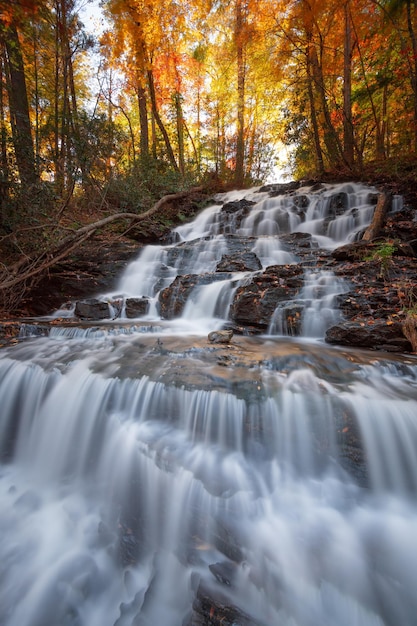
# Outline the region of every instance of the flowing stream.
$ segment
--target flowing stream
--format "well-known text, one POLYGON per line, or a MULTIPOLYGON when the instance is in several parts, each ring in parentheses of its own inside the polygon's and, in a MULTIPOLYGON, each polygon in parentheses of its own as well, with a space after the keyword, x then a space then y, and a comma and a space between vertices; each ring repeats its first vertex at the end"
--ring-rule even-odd
MULTIPOLYGON (((223 211, 221 202, 203 211, 194 222, 175 229, 170 245, 146 247, 126 269, 114 294, 104 294, 103 299, 149 298, 149 312, 137 319, 128 321, 123 311, 115 323, 52 326, 48 337, 32 337, 30 327, 19 343, 0 350, 0 626, 9 626, 319 626, 414 626, 417 612, 417 357, 331 348, 322 341, 325 329, 339 316, 333 297, 347 289, 329 272, 305 265, 304 285, 293 303, 302 313, 302 338, 289 337, 277 309, 265 335, 254 337, 234 336, 230 345, 209 344, 206 333, 225 324, 234 290, 258 269, 228 272, 212 281, 202 281, 190 295, 180 317, 163 321, 158 310, 158 293, 181 275, 211 273, 230 248, 230 233, 246 240, 262 266, 298 263, 280 235, 298 232, 311 234, 318 248, 331 249, 353 239, 372 217, 371 189, 347 185, 320 191, 302 190, 294 197, 275 197, 253 191, 245 195, 254 203, 244 217, 223 211)), ((237 193, 226 196, 230 203, 243 197, 237 193)))

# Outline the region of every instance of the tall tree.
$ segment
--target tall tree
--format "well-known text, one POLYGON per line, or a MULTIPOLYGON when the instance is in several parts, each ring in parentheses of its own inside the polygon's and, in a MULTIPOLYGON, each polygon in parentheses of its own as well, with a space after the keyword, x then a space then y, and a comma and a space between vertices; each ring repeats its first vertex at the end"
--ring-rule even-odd
POLYGON ((10 22, 0 17, 0 38, 5 50, 5 68, 7 81, 10 117, 16 161, 21 182, 26 187, 36 183, 38 177, 36 171, 32 130, 29 112, 29 106, 23 57, 15 18, 12 16, 10 22))

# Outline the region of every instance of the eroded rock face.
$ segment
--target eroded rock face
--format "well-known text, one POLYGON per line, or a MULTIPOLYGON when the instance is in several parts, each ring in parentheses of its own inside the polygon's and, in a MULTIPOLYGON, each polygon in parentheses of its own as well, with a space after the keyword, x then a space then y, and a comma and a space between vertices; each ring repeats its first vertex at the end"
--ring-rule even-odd
POLYGON ((343 322, 332 327, 327 331, 325 339, 327 343, 353 347, 359 347, 392 352, 407 352, 411 350, 411 344, 405 337, 402 330, 402 326, 400 322, 387 323, 387 321, 377 321, 369 320, 368 323, 362 322, 343 322))
POLYGON ((262 269, 262 265, 256 254, 252 252, 245 252, 241 254, 229 255, 223 255, 221 261, 217 264, 216 271, 219 272, 238 272, 257 271, 262 269))
POLYGON ((162 290, 159 295, 159 308, 161 317, 168 320, 181 316, 183 312, 186 303, 192 291, 199 286, 207 285, 216 281, 220 281, 230 277, 230 275, 219 272, 217 273, 203 274, 201 275, 193 274, 182 276, 177 276, 173 282, 166 288, 162 290))
POLYGON ((125 307, 126 313, 126 317, 130 319, 142 316, 147 314, 149 310, 149 302, 148 298, 142 297, 144 298, 130 298, 126 299, 125 307))
POLYGON ((108 303, 93 298, 77 302, 75 308, 74 315, 79 318, 85 320, 97 320, 106 319, 110 317, 109 307, 108 303))
POLYGON ((230 311, 231 320, 239 326, 248 326, 261 332, 267 330, 272 316, 278 304, 294 297, 303 285, 303 269, 296 265, 286 265, 284 266, 270 266, 262 273, 253 277, 250 283, 237 289, 230 311))

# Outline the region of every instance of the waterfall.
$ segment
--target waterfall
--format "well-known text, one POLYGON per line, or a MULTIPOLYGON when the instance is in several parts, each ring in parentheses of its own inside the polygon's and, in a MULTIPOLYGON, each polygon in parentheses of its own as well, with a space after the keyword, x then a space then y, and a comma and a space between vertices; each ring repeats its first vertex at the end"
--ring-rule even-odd
MULTIPOLYGON (((143 319, 151 323, 162 322, 169 327, 171 320, 182 316, 184 324, 191 323, 191 329, 198 328, 207 332, 224 324, 230 324, 230 310, 238 284, 248 284, 258 272, 272 266, 300 265, 304 267, 305 279, 304 287, 287 301, 278 304, 267 325, 268 333, 322 338, 331 324, 340 319, 336 296, 349 289, 328 269, 311 272, 312 257, 308 255, 308 250, 330 251, 344 243, 353 242, 372 220, 378 191, 360 184, 345 184, 302 187, 289 194, 276 194, 268 190, 256 189, 219 194, 211 205, 202 211, 192 222, 180 226, 173 230, 167 244, 145 246, 136 260, 129 263, 121 277, 116 292, 100 296, 107 302, 116 301, 116 309, 110 307, 109 318, 130 319, 143 319), (125 302, 130 298, 145 298, 148 303, 146 313, 126 314, 125 302), (255 268, 254 263, 237 268, 235 261, 250 253, 260 266, 255 268), (195 282, 183 288, 187 276, 195 282), (161 312, 161 296, 166 300, 161 312), (326 296, 322 294, 326 282, 326 296), (179 306, 179 298, 186 301, 179 306), (166 301, 168 297, 172 300, 169 306, 166 301)), ((55 316, 67 317, 74 313, 60 310, 55 316)), ((395 197, 394 210, 400 208, 402 199, 395 197)))
POLYGON ((341 241, 353 240, 372 216, 372 190, 353 184, 318 189, 300 188, 296 194, 272 197, 267 191, 234 192, 218 198, 191 223, 175 229, 168 244, 145 247, 122 275, 116 293, 101 296, 111 307, 122 301, 119 319, 83 327, 56 322, 39 337, 37 326, 23 326, 19 341, 0 350, 0 626, 412 626, 417 614, 415 583, 417 576, 417 357, 331 348, 318 340, 340 314, 335 301, 348 287, 327 268, 312 265, 303 243, 330 250, 341 241), (290 271, 297 289, 274 310, 268 331, 256 337, 235 334, 230 344, 211 344, 206 331, 224 327, 240 289, 254 284, 272 264, 290 271), (126 315, 129 298, 148 298, 148 312, 132 320, 126 315), (290 246, 293 234, 302 241, 296 252, 290 246), (161 307, 180 314, 163 318, 161 307))
POLYGON ((226 351, 221 357, 192 337, 144 334, 32 338, 2 351, 0 362, 0 437, 1 561, 0 622, 6 626, 39 626, 43 625, 112 626, 161 623, 171 626, 212 623, 201 616, 205 598, 209 598, 214 611, 229 605, 229 622, 268 626, 279 624, 309 626, 317 623, 410 626, 417 610, 414 588, 417 565, 415 530, 417 522, 417 362, 415 358, 382 360, 303 343, 286 343, 275 339, 240 339, 237 348, 249 360, 244 368, 226 351), (231 367, 222 367, 221 358, 233 358, 231 367))

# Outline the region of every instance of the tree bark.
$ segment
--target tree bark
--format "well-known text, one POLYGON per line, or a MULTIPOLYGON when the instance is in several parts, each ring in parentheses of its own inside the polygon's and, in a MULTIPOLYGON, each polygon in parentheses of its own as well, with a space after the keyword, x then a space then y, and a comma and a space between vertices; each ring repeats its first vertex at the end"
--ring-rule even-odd
POLYGON ((245 120, 245 80, 246 76, 245 61, 245 40, 244 32, 245 24, 245 8, 242 0, 236 0, 235 36, 237 57, 237 125, 236 148, 235 181, 236 185, 243 186, 244 178, 244 152, 245 144, 244 140, 245 120))
POLYGON ((138 79, 137 90, 138 105, 140 126, 140 150, 141 158, 145 160, 149 157, 149 138, 148 119, 148 115, 146 97, 146 92, 142 84, 140 79, 138 79))
POLYGON ((35 165, 34 148, 32 135, 23 58, 17 28, 13 22, 7 25, 0 21, 1 31, 6 51, 9 77, 9 98, 10 114, 12 125, 14 148, 20 179, 23 186, 28 187, 37 182, 37 178, 35 165))
POLYGON ((343 98, 344 103, 343 112, 343 151, 344 159, 347 165, 352 168, 354 164, 354 139, 352 109, 352 52, 353 48, 352 39, 352 34, 350 10, 350 0, 347 0, 344 6, 344 19, 345 23, 344 36, 344 67, 343 98))
POLYGON ((163 136, 169 160, 174 169, 179 173, 179 168, 177 163, 175 157, 169 138, 168 134, 160 116, 157 106, 153 73, 152 74, 152 70, 148 70, 147 74, 148 76, 148 82, 151 100, 152 110, 153 115, 156 122, 163 136))
POLYGON ((378 237, 385 223, 387 214, 392 205, 392 193, 384 192, 379 195, 372 221, 366 230, 362 238, 363 241, 371 241, 378 237))
POLYGON ((322 175, 324 171, 324 164, 323 155, 320 142, 320 138, 316 107, 315 101, 311 68, 311 35, 307 47, 306 58, 307 87, 310 109, 310 116, 313 132, 315 151, 315 157, 317 173, 322 175))

